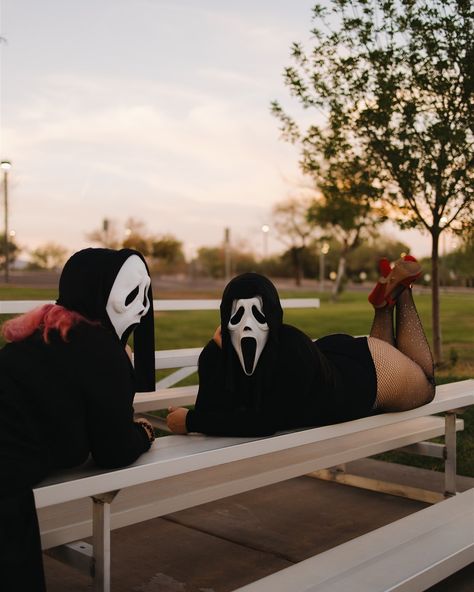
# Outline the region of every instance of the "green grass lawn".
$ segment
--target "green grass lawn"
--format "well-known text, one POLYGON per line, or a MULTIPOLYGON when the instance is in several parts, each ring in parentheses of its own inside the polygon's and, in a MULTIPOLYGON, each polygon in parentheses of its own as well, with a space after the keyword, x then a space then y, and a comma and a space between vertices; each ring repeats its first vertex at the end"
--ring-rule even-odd
MULTIPOLYGON (((338 303, 329 301, 328 295, 310 291, 280 291, 281 298, 300 297, 321 297, 320 309, 295 309, 285 311, 285 322, 296 326, 314 338, 333 333, 341 332, 356 335, 363 335, 369 332, 372 320, 372 311, 367 302, 367 294, 360 292, 345 292, 338 303)), ((472 294, 441 294, 441 318, 444 364, 437 372, 437 384, 474 377, 474 299, 472 294)), ((156 349, 173 349, 204 346, 212 336, 219 321, 219 311, 187 311, 183 312, 164 312, 156 314, 155 324, 156 334, 156 349)), ((474 477, 474 409, 470 408, 463 416, 465 423, 464 433, 459 436, 458 459, 458 473, 474 477)), ((0 288, 0 296, 3 300, 16 299, 53 299, 57 295, 55 290, 0 288)), ((393 461, 442 470, 442 461, 398 453, 390 453, 382 457, 393 461)), ((417 305, 429 340, 431 340, 431 303, 429 294, 416 295, 417 305)), ((179 295, 184 298, 197 297, 191 293, 179 295)), ((206 294, 206 297, 220 298, 220 294, 206 294)), ((185 382, 190 383, 197 381, 195 375, 185 382)))

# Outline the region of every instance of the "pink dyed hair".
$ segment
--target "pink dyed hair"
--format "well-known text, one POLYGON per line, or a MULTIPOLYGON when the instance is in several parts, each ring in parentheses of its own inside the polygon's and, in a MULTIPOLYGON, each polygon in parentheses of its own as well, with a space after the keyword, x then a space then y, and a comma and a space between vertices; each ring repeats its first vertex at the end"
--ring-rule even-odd
POLYGON ((20 341, 32 335, 36 330, 40 330, 44 341, 49 344, 49 334, 51 330, 57 330, 64 341, 67 341, 67 337, 71 328, 80 322, 86 322, 91 324, 95 324, 77 312, 71 311, 59 305, 50 304, 46 304, 5 322, 2 327, 2 333, 5 339, 10 342, 20 341))

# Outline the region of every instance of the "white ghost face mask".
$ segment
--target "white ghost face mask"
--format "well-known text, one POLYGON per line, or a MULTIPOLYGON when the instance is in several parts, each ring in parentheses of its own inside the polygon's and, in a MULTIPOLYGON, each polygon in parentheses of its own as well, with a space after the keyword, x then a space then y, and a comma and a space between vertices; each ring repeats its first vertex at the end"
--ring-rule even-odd
POLYGON ((106 311, 113 326, 120 340, 125 332, 134 325, 139 324, 141 319, 147 312, 150 306, 148 295, 148 291, 151 281, 144 263, 137 255, 132 255, 124 262, 117 275, 109 295, 106 307, 106 311))
POLYGON ((258 296, 251 298, 234 300, 232 306, 231 316, 227 327, 230 333, 231 341, 246 375, 250 376, 254 373, 260 356, 267 342, 269 334, 269 327, 264 316, 262 299, 258 296))

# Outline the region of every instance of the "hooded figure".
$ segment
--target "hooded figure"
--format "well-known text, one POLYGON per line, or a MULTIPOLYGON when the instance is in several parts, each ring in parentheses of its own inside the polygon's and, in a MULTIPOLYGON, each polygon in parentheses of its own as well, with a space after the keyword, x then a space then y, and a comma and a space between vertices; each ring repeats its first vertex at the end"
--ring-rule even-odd
POLYGON ((151 391, 155 390, 154 333, 153 300, 148 268, 142 254, 132 249, 115 250, 103 248, 88 248, 75 253, 65 264, 60 278, 58 304, 68 309, 79 313, 90 320, 99 322, 102 326, 114 332, 122 343, 126 344, 129 336, 133 331, 136 392, 151 391))
POLYGON ((254 273, 245 273, 233 279, 224 290, 220 307, 223 358, 226 366, 226 386, 231 391, 235 391, 235 381, 242 377, 242 373, 247 376, 255 375, 259 377, 248 382, 263 381, 262 375, 271 368, 271 361, 275 359, 280 330, 282 325, 283 314, 278 293, 272 282, 265 277, 254 273), (264 361, 259 364, 262 354, 264 361), (235 363, 237 356, 239 364, 235 363))
POLYGON ((366 343, 344 334, 325 337, 315 342, 297 328, 283 323, 283 314, 277 290, 270 280, 256 273, 246 273, 232 279, 224 290, 220 308, 222 341, 220 347, 213 339, 205 346, 199 360, 199 389, 195 408, 185 414, 186 431, 218 435, 241 436, 266 436, 278 431, 325 425, 367 415, 370 411, 375 393, 375 381, 372 361, 366 343), (352 400, 353 384, 359 382, 362 394, 360 399, 352 400), (361 369, 358 363, 369 365, 368 376, 360 380, 361 369))
POLYGON ((0 512, 0 571, 5 589, 44 591, 40 543, 32 487, 54 470, 78 466, 91 457, 98 466, 114 468, 130 464, 149 448, 154 438, 153 429, 145 420, 134 421, 133 400, 136 390, 154 390, 153 303, 148 270, 141 254, 134 250, 86 249, 73 255, 65 265, 59 283, 59 295, 56 305, 46 305, 4 323, 3 333, 7 343, 0 351, 0 512), (127 339, 134 332, 135 369, 125 349, 127 339))

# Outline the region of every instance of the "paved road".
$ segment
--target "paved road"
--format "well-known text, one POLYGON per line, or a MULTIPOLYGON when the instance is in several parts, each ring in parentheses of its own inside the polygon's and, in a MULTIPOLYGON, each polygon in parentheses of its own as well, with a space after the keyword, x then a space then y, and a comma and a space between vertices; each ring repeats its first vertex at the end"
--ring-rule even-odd
MULTIPOLYGON (((178 292, 215 293, 220 294, 227 282, 223 279, 201 278, 192 278, 185 276, 153 276, 153 290, 159 298, 160 293, 178 292)), ((37 288, 48 288, 53 289, 57 288, 59 279, 59 272, 43 271, 39 272, 27 271, 12 271, 9 284, 6 284, 0 276, 0 289, 7 286, 37 288)), ((302 292, 320 289, 319 281, 312 279, 304 279, 301 286, 297 287, 291 278, 278 278, 273 280, 279 290, 298 290, 302 292)), ((372 287, 372 283, 352 283, 347 285, 347 290, 369 292, 372 287)), ((474 293, 474 288, 451 287, 447 288, 441 287, 442 293, 450 292, 459 293, 474 293)), ((431 288, 422 286, 416 286, 417 292, 429 292, 431 288)), ((332 283, 328 280, 325 287, 329 293, 332 283)))

